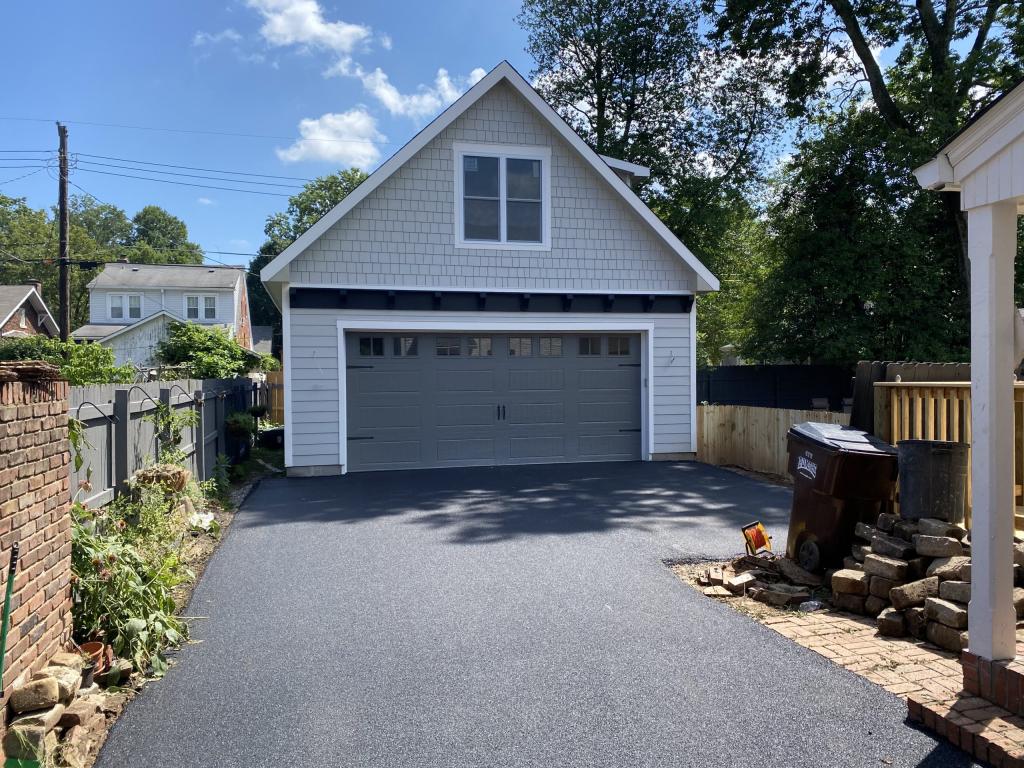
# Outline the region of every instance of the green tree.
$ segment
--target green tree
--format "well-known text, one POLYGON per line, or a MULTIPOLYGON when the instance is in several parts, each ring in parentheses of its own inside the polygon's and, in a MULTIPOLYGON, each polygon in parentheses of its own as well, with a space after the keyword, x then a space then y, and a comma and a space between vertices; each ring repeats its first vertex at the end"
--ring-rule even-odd
POLYGON ((172 322, 169 327, 167 338, 157 344, 156 357, 165 365, 186 367, 190 378, 233 378, 254 370, 272 370, 278 366, 275 360, 269 356, 258 356, 246 350, 222 329, 198 324, 172 322))
POLYGON ((113 350, 96 343, 84 343, 64 342, 39 335, 27 337, 0 339, 0 360, 43 360, 59 367, 62 376, 75 386, 93 384, 116 383, 128 383, 134 380, 136 370, 130 365, 116 366, 113 350))
POLYGON ((268 216, 264 230, 267 239, 249 265, 247 280, 251 316, 253 325, 273 325, 276 334, 280 334, 281 322, 280 313, 265 289, 259 277, 260 270, 324 215, 338 204, 366 178, 367 174, 355 167, 315 179, 305 185, 302 191, 290 197, 287 210, 268 216))
POLYGON ((165 252, 165 260, 174 263, 202 263, 202 254, 198 245, 189 241, 187 226, 182 220, 158 206, 149 205, 139 210, 132 219, 132 229, 127 239, 128 245, 147 246, 165 252))

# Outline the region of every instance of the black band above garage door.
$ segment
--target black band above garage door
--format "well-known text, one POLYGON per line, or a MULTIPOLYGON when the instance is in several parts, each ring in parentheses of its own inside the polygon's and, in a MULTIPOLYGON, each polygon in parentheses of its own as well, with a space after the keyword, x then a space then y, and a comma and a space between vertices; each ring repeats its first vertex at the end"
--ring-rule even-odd
POLYGON ((295 309, 332 309, 425 311, 621 313, 685 314, 691 312, 694 296, 681 294, 600 294, 485 292, 301 288, 291 288, 289 292, 290 308, 295 309))
POLYGON ((351 333, 346 335, 347 419, 348 470, 593 461, 634 460, 641 459, 641 336, 634 334, 399 334, 351 333))

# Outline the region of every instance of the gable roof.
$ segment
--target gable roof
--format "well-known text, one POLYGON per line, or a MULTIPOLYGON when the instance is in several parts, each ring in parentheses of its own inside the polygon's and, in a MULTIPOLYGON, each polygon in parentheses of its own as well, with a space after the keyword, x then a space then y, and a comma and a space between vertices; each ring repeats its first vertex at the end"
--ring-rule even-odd
POLYGON ((88 284, 89 288, 113 289, 132 288, 234 289, 243 271, 243 267, 211 266, 206 264, 198 265, 169 265, 135 264, 119 262, 106 263, 97 276, 88 284))
MULTIPOLYGON (((719 281, 699 260, 637 196, 612 168, 610 158, 603 158, 587 145, 582 139, 506 60, 502 62, 446 109, 376 170, 353 191, 261 270, 260 276, 264 283, 281 282, 280 274, 293 260, 378 187, 496 85, 503 81, 509 83, 551 126, 623 199, 698 276, 698 290, 719 290, 719 281)), ((617 169, 632 172, 643 167, 615 160, 617 169)))
MULTIPOLYGON (((80 327, 71 333, 71 337, 78 340, 108 341, 119 336, 124 333, 141 327, 158 319, 164 319, 170 322, 186 322, 180 317, 165 309, 127 324, 87 324, 80 327)), ((206 328, 217 328, 231 333, 232 325, 218 323, 216 324, 202 324, 206 328)))
POLYGON ((54 336, 59 335, 59 327, 46 305, 34 286, 24 285, 10 286, 0 285, 0 328, 4 325, 25 301, 29 300, 39 317, 40 321, 54 336))

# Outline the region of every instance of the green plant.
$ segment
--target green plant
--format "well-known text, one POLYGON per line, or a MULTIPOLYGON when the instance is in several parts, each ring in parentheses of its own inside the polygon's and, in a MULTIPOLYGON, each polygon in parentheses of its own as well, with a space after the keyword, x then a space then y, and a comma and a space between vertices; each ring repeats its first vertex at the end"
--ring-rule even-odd
POLYGON ((267 405, 259 404, 251 407, 248 412, 254 417, 261 420, 265 418, 269 412, 269 408, 267 405))
POLYGON ((146 414, 143 419, 152 422, 156 428, 159 456, 160 462, 180 464, 185 462, 187 456, 181 448, 182 434, 185 429, 198 425, 198 412, 190 408, 184 409, 175 409, 164 403, 159 403, 152 412, 146 414))
POLYGON ((265 363, 262 357, 245 349, 222 329, 190 323, 172 322, 169 327, 168 337, 157 345, 156 352, 157 358, 166 365, 185 366, 192 378, 233 378, 254 370, 260 370, 265 363))
POLYGON ((85 343, 63 342, 40 335, 26 337, 0 339, 0 360, 42 360, 58 366, 63 377, 73 385, 112 383, 128 383, 134 380, 137 371, 130 365, 117 366, 113 350, 92 342, 85 343))
POLYGON ((129 658, 138 671, 161 677, 168 668, 164 652, 187 639, 188 630, 185 621, 174 615, 175 605, 171 590, 190 576, 180 565, 176 555, 168 554, 158 560, 150 560, 123 537, 124 522, 98 520, 77 504, 72 519, 72 552, 74 629, 75 639, 80 643, 98 637, 109 643, 118 656, 129 658))
POLYGON ((251 436, 257 432, 257 425, 255 417, 249 413, 241 411, 230 413, 225 419, 225 424, 228 431, 234 434, 251 436))

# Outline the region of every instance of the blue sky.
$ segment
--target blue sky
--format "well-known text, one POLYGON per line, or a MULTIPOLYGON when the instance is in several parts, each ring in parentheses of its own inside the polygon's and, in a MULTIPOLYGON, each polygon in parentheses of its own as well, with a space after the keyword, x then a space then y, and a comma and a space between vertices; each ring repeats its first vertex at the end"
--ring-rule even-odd
MULTIPOLYGON (((247 0, 83 3, 61 0, 53 3, 6 3, 2 14, 8 34, 0 54, 0 71, 5 72, 0 118, 33 118, 37 120, 0 119, 0 183, 34 170, 13 168, 25 150, 56 150, 55 119, 68 122, 70 151, 79 155, 70 179, 95 197, 133 213, 145 204, 158 204, 185 220, 193 240, 209 250, 252 252, 262 243, 265 216, 285 207, 290 188, 251 185, 247 188, 286 195, 270 196, 172 185, 100 174, 95 171, 155 176, 144 170, 114 169, 110 165, 134 165, 97 156, 141 161, 310 179, 354 164, 369 170, 385 159, 486 70, 505 58, 527 75, 533 64, 524 50, 527 37, 514 20, 520 5, 512 0, 423 2, 339 3, 328 0, 247 0), (261 138, 108 127, 85 122, 257 135, 261 138)), ((50 207, 56 200, 55 173, 45 170, 0 186, 2 194, 26 198, 33 207, 50 207)), ((162 178, 219 186, 244 185, 178 176, 162 178)), ((215 255, 217 259, 237 263, 247 258, 215 255)), ((302 183, 292 180, 261 178, 261 182, 302 183)), ((164 167, 183 174, 205 172, 164 167)))

